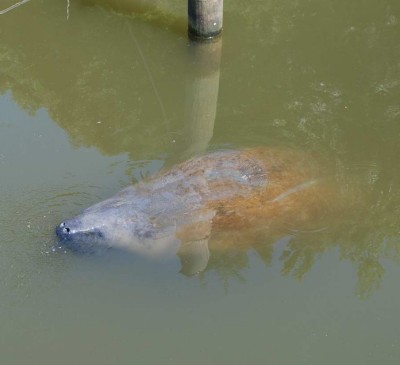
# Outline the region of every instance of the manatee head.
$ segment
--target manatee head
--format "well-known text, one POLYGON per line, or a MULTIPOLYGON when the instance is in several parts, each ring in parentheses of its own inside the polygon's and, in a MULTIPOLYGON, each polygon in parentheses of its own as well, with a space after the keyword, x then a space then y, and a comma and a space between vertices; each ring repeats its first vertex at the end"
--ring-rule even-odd
POLYGON ((135 251, 146 251, 150 250, 152 246, 151 242, 156 239, 156 230, 153 225, 149 216, 139 210, 140 206, 131 199, 127 199, 126 192, 125 192, 114 197, 86 209, 79 215, 63 222, 56 228, 56 233, 62 245, 74 251, 81 252, 92 252, 111 247, 117 247, 129 249, 135 251))

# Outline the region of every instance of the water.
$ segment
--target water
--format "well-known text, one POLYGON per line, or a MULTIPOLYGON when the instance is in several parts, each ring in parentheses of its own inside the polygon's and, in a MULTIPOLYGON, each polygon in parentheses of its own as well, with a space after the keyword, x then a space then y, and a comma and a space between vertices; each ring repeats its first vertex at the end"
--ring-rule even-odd
MULTIPOLYGON (((399 5, 395 0, 367 1, 362 4, 341 1, 299 2, 262 1, 246 5, 234 0, 225 5, 223 44, 198 50, 185 40, 185 2, 140 1, 136 3, 93 0, 78 2, 32 0, 0 16, 0 350, 3 364, 131 363, 146 364, 260 364, 397 364, 400 357, 398 307, 400 183, 398 168, 400 122, 399 5), (272 245, 255 250, 214 253, 205 272, 191 279, 179 273, 179 261, 153 262, 116 253, 103 256, 80 256, 51 250, 55 241, 54 228, 57 223, 130 184, 188 157, 207 150, 259 145, 284 146, 309 152, 324 161, 348 200, 348 210, 332 222, 330 229, 312 233, 289 232, 272 245)), ((10 0, 2 1, 0 10, 12 5, 10 0)))

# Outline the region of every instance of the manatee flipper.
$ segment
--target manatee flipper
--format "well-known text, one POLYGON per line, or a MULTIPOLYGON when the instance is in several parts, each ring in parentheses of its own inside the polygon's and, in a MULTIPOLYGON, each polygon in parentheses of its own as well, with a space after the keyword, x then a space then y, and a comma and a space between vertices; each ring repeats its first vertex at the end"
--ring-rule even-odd
POLYGON ((181 240, 181 245, 178 253, 182 267, 180 272, 185 275, 190 276, 197 274, 205 270, 208 264, 210 254, 208 242, 211 235, 212 225, 212 221, 216 213, 214 210, 206 209, 198 210, 188 219, 187 224, 180 228, 176 233, 176 237, 181 240))
POLYGON ((180 271, 183 274, 187 276, 192 276, 204 271, 207 267, 210 256, 208 245, 208 238, 190 242, 186 242, 182 244, 178 252, 182 267, 180 271))

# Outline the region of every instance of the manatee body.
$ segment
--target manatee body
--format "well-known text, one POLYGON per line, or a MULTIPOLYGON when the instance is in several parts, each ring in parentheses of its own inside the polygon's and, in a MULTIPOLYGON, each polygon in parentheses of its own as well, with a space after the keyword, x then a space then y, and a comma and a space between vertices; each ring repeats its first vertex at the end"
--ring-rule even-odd
POLYGON ((289 150, 269 148, 248 149, 214 152, 188 160, 150 179, 126 188, 113 197, 86 209, 79 215, 62 223, 57 227, 56 232, 62 244, 73 250, 81 252, 91 252, 106 248, 117 247, 150 256, 163 256, 170 253, 179 254, 183 262, 189 263, 188 273, 195 273, 204 270, 209 257, 209 246, 228 248, 242 232, 266 232, 272 235, 281 234, 286 229, 300 230, 315 227, 315 223, 326 211, 330 204, 320 168, 309 155, 289 150))

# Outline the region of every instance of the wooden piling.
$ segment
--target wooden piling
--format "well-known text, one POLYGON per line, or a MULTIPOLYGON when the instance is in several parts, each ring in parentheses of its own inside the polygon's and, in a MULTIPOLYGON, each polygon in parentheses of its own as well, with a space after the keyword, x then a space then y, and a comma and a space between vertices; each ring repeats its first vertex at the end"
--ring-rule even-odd
POLYGON ((209 39, 215 37, 221 33, 223 22, 223 0, 188 0, 188 29, 189 37, 196 40, 209 39))

